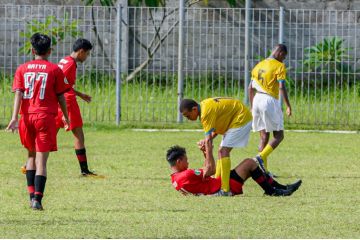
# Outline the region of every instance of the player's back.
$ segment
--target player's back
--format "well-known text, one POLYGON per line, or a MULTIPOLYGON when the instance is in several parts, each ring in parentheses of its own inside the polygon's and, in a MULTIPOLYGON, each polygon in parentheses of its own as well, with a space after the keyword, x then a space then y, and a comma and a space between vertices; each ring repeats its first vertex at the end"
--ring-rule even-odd
POLYGON ((255 80, 261 87, 264 91, 272 96, 278 100, 279 88, 278 80, 285 80, 286 76, 286 69, 285 64, 275 59, 271 58, 268 58, 260 62, 253 68, 252 73, 252 80, 255 80))
POLYGON ((24 114, 29 113, 44 113, 55 114, 57 113, 58 95, 68 90, 69 86, 64 81, 64 76, 61 70, 57 65, 46 60, 35 60, 24 63, 23 65, 19 66, 15 74, 13 86, 13 91, 19 90, 23 92, 23 97, 21 105, 20 113, 24 114))
POLYGON ((205 132, 209 132, 210 128, 215 128, 215 132, 219 134, 223 134, 230 128, 237 128, 242 126, 251 121, 252 117, 250 112, 248 108, 239 100, 231 98, 225 97, 217 97, 213 98, 209 98, 204 100, 200 103, 201 111, 201 121, 203 125, 205 132))

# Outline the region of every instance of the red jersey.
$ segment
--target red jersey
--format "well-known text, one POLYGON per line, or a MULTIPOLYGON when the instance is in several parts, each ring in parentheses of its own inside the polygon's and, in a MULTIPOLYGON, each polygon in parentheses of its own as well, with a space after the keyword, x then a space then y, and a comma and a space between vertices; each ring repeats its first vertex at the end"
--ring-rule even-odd
POLYGON ((207 195, 212 194, 220 190, 221 186, 221 178, 216 178, 208 177, 203 180, 203 169, 188 169, 181 172, 173 173, 171 177, 172 184, 175 189, 182 192, 186 194, 189 193, 200 195, 202 194, 207 195))
POLYGON ((58 65, 63 72, 69 85, 71 86, 71 89, 67 92, 64 95, 67 102, 76 100, 76 94, 73 88, 75 84, 76 80, 76 72, 77 66, 76 62, 74 58, 70 56, 64 57, 66 58, 61 59, 58 65))
POLYGON ((12 88, 14 92, 17 90, 23 91, 23 98, 21 102, 20 114, 35 113, 42 113, 57 114, 58 102, 57 96, 69 90, 70 86, 65 82, 63 73, 57 65, 46 60, 33 60, 19 66, 16 71, 12 88))

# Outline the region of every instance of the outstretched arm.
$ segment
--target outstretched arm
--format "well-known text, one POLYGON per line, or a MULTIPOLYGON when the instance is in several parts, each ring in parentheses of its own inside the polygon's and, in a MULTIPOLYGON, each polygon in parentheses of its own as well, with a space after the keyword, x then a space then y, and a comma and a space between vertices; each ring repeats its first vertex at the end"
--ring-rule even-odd
POLYGON ((203 178, 211 176, 215 174, 216 167, 215 162, 213 155, 213 147, 211 135, 208 135, 205 139, 205 150, 203 151, 204 153, 205 159, 203 171, 203 178))
POLYGON ((88 103, 90 103, 92 98, 91 96, 84 93, 78 91, 74 89, 75 94, 88 103))

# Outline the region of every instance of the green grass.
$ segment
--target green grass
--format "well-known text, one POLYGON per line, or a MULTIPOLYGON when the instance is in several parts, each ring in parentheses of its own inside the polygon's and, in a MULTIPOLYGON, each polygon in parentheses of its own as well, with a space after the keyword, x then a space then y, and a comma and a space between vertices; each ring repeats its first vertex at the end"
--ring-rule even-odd
MULTIPOLYGON (((201 167, 202 158, 194 143, 204 135, 198 132, 136 132, 124 129, 86 127, 85 132, 87 149, 90 166, 99 173, 106 175, 106 179, 89 179, 80 177, 77 162, 74 155, 72 135, 60 131, 58 138, 59 151, 51 154, 48 164, 48 179, 45 191, 44 204, 45 212, 35 212, 29 209, 24 177, 19 170, 25 159, 26 154, 17 136, 0 131, 2 159, 0 163, 0 180, 1 184, 0 201, 0 238, 356 238, 360 238, 359 177, 360 167, 358 156, 359 134, 296 133, 287 132, 283 143, 273 153, 270 158, 270 170, 279 175, 279 182, 288 183, 300 177, 303 181, 303 185, 293 196, 284 198, 267 197, 262 195, 262 190, 249 178, 244 187, 244 195, 231 198, 223 197, 184 197, 172 188, 169 176, 170 172, 164 156, 167 148, 175 143, 187 147, 191 167, 201 167)), ((252 134, 248 148, 236 149, 232 152, 232 165, 246 157, 255 155, 258 138, 258 134, 252 134)), ((215 143, 216 147, 221 139, 216 139, 215 143)))

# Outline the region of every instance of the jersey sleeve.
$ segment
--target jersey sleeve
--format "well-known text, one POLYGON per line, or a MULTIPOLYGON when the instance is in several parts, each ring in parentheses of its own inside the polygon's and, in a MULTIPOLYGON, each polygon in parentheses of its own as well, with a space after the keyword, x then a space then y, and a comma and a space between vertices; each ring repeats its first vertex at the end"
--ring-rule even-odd
POLYGON ((285 64, 282 64, 278 71, 277 76, 277 81, 284 80, 286 79, 286 69, 285 64))
POLYGON ((210 134, 217 129, 215 129, 216 118, 215 114, 210 110, 203 116, 201 121, 203 126, 203 129, 205 133, 205 135, 209 135, 210 134))
POLYGON ((55 75, 55 91, 57 95, 60 95, 70 90, 71 86, 66 80, 63 72, 60 68, 56 68, 54 73, 55 75))
POLYGON ((12 90, 14 92, 18 90, 23 92, 25 91, 24 80, 24 76, 22 74, 22 70, 21 72, 22 67, 20 67, 16 70, 16 74, 15 72, 13 83, 12 90))
POLYGON ((62 65, 62 71, 64 74, 67 81, 71 86, 75 84, 76 80, 76 64, 72 62, 64 65, 62 65))

